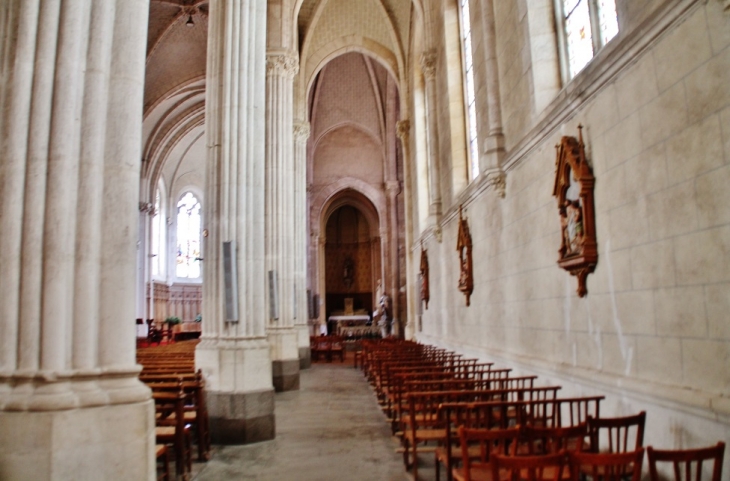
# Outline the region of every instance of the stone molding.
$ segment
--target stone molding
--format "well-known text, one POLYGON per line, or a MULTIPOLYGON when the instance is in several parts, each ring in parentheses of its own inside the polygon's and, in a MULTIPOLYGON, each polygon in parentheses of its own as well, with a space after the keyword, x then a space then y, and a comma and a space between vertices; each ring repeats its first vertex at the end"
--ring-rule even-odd
POLYGON ((431 49, 423 52, 420 58, 420 64, 423 74, 426 79, 433 79, 435 76, 437 60, 437 55, 435 50, 431 49))
POLYGON ((285 77, 292 80, 299 72, 299 62, 296 56, 288 54, 267 54, 266 59, 266 76, 278 76, 285 77))
POLYGON ((492 187, 500 198, 505 198, 506 190, 506 173, 500 168, 486 170, 483 174, 484 176, 484 181, 488 187, 492 187))

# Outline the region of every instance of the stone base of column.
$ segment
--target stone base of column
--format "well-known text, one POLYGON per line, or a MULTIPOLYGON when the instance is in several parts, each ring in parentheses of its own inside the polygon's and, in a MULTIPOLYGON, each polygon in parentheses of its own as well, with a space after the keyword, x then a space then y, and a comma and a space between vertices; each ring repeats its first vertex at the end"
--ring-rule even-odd
POLYGON ((299 360, 300 370, 307 369, 311 368, 311 346, 305 347, 299 347, 299 360))
POLYGON ((273 385, 276 392, 283 392, 287 391, 298 390, 300 386, 300 359, 291 359, 289 360, 276 360, 272 362, 273 385))
POLYGON ((210 392, 206 395, 211 435, 211 442, 215 444, 232 445, 246 444, 275 439, 274 390, 240 393, 210 392))
POLYGON ((294 326, 298 335, 298 349, 299 353, 300 369, 307 369, 311 367, 311 358, 310 335, 310 326, 307 324, 298 324, 294 326))
POLYGON ((15 480, 55 480, 88 479, 111 480, 131 479, 152 481, 156 479, 154 406, 151 401, 137 403, 108 405, 59 411, 0 411, 0 471, 2 479, 15 480))

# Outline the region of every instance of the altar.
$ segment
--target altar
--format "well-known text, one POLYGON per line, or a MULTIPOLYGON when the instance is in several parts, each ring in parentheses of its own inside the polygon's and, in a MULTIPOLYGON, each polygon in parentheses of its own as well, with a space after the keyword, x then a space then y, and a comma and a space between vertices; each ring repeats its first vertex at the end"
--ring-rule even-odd
POLYGON ((366 314, 353 314, 351 315, 331 315, 328 319, 328 326, 333 326, 334 330, 337 335, 347 335, 347 329, 353 330, 362 331, 362 327, 367 327, 367 325, 370 321, 370 316, 366 314))

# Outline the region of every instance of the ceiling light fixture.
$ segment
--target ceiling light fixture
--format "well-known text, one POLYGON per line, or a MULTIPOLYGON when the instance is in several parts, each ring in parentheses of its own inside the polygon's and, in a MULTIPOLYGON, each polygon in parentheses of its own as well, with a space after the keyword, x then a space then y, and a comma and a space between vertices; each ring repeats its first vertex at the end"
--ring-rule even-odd
POLYGON ((194 22, 192 18, 192 15, 189 15, 189 17, 186 23, 187 26, 190 27, 194 26, 194 22))

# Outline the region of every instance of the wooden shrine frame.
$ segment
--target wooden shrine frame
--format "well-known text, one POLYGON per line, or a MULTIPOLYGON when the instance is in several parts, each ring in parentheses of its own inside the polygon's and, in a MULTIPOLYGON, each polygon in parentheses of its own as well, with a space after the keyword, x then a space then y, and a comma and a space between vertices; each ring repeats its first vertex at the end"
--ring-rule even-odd
POLYGON ((595 179, 585 157, 585 150, 582 135, 582 125, 578 125, 579 137, 563 136, 561 142, 557 145, 556 174, 553 195, 557 197, 561 229, 561 243, 557 264, 579 280, 577 293, 581 298, 587 294, 586 281, 588 274, 594 272, 598 257, 595 227, 595 213, 593 192, 595 183, 595 179))
POLYGON ((473 278, 472 255, 472 242, 467 221, 462 215, 462 206, 459 207, 459 225, 457 247, 459 254, 460 273, 458 286, 459 290, 465 294, 466 298, 466 306, 470 306, 470 297, 473 291, 473 278))
POLYGON ((429 272, 429 266, 427 252, 421 245, 420 273, 421 277, 421 287, 420 298, 423 303, 425 300, 425 309, 428 309, 428 303, 430 299, 429 272))

